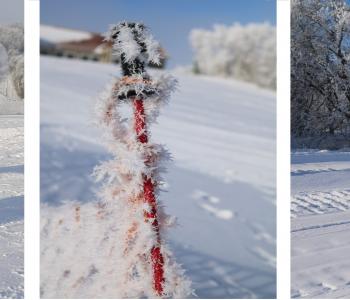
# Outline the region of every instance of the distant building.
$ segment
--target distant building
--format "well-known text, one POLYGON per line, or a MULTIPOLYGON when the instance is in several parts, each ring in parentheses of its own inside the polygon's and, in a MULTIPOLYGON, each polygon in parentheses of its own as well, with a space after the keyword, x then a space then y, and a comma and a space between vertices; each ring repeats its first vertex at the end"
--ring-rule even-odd
MULTIPOLYGON (((104 38, 101 34, 52 26, 46 25, 41 25, 40 48, 40 53, 43 55, 49 55, 72 58, 95 61, 119 63, 119 58, 113 55, 112 54, 112 43, 104 41, 104 38)), ((161 49, 164 57, 160 66, 150 65, 155 67, 164 68, 166 61, 165 51, 161 49)))

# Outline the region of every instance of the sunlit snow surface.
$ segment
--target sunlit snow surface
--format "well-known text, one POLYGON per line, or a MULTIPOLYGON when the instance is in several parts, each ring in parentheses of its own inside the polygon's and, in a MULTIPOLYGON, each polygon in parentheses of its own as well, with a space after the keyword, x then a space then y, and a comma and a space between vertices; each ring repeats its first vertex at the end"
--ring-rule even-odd
POLYGON ((23 171, 23 150, 24 146, 23 131, 23 116, 10 116, 0 115, 0 298, 23 298, 23 278, 24 274, 23 269, 23 188, 24 184, 23 171))
POLYGON ((350 152, 336 151, 297 151, 292 153, 292 201, 291 206, 292 222, 291 226, 292 258, 292 298, 350 298, 350 237, 349 233, 350 227, 350 152))
MULTIPOLYGON (((183 264, 199 298, 275 298, 275 221, 275 94, 250 85, 233 81, 175 73, 179 81, 179 89, 172 97, 170 103, 161 114, 156 125, 151 128, 152 140, 165 144, 173 155, 174 163, 168 167, 166 190, 161 196, 167 212, 177 217, 179 226, 169 232, 170 243, 178 262, 183 264)), ((101 134, 93 124, 93 109, 96 97, 113 75, 119 75, 119 68, 115 65, 42 57, 41 68, 41 202, 51 205, 60 205, 67 200, 89 202, 96 198, 94 193, 98 188, 90 177, 93 167, 100 162, 110 158, 100 139, 101 134)), ((41 272, 51 272, 45 266, 41 265, 41 272)))

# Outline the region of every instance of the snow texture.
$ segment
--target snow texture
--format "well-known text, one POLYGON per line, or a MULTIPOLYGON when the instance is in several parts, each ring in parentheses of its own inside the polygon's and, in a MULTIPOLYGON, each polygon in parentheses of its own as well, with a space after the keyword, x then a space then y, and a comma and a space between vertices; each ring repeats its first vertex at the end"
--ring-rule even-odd
MULTIPOLYGON (((180 87, 174 94, 168 106, 164 106, 157 122, 150 127, 151 141, 160 141, 166 144, 172 152, 174 164, 170 166, 159 188, 169 190, 159 196, 168 213, 179 218, 166 220, 169 225, 175 223, 180 225, 168 231, 167 237, 178 263, 182 264, 199 298, 275 298, 275 94, 244 83, 221 79, 177 73, 180 87)), ((103 136, 103 131, 93 125, 93 112, 97 95, 103 88, 112 75, 120 72, 115 65, 42 57, 41 62, 42 83, 41 88, 41 197, 42 204, 41 275, 42 297, 62 296, 83 297, 99 291, 98 297, 116 297, 124 294, 119 284, 123 278, 117 271, 125 266, 120 260, 126 240, 121 233, 126 229, 113 226, 118 218, 127 213, 121 202, 108 203, 108 210, 112 214, 104 214, 106 208, 93 201, 96 192, 104 186, 94 184, 90 175, 95 165, 113 158, 102 145, 102 140, 96 137, 103 136), (97 222, 97 218, 104 218, 105 222, 97 222), (113 250, 104 252, 101 248, 113 250)), ((128 127, 126 119, 131 113, 129 104, 121 103, 118 109, 120 119, 114 117, 128 127)), ((162 71, 152 71, 152 77, 166 78, 162 71)), ((137 158, 132 165, 136 169, 141 167, 137 158)), ((136 282, 138 288, 145 282, 136 282)), ((109 170, 114 165, 106 165, 109 170)), ((130 159, 134 153, 129 151, 130 159)))
POLYGON ((24 145, 23 130, 23 116, 0 116, 0 298, 23 298, 23 279, 24 275, 23 262, 23 197, 24 193, 23 189, 24 185, 23 168, 23 149, 24 145))
POLYGON ((24 109, 24 105, 23 101, 19 100, 11 100, 6 97, 5 97, 0 94, 0 115, 23 115, 24 109))
POLYGON ((350 294, 350 260, 349 256, 350 246, 349 230, 350 226, 350 192, 349 188, 350 174, 350 152, 334 151, 313 151, 297 151, 292 154, 292 201, 291 205, 292 223, 291 227, 292 251, 292 298, 349 298, 350 294))

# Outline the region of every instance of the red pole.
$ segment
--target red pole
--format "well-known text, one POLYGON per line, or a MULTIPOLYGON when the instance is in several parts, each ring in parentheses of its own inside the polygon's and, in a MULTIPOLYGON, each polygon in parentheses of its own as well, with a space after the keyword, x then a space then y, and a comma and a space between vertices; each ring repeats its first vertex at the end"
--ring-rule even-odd
MULTIPOLYGON (((147 222, 151 219, 153 220, 152 225, 156 233, 157 237, 157 244, 152 247, 151 252, 151 258, 152 260, 154 288, 159 297, 161 296, 163 291, 164 275, 164 271, 163 267, 164 261, 163 256, 160 249, 160 240, 159 225, 157 217, 157 207, 156 200, 154 192, 154 185, 151 178, 147 178, 144 174, 143 190, 144 194, 144 201, 148 203, 151 208, 151 212, 145 212, 145 221, 147 222)), ((139 98, 134 98, 133 100, 135 128, 137 138, 139 142, 147 144, 148 140, 143 100, 139 98)))

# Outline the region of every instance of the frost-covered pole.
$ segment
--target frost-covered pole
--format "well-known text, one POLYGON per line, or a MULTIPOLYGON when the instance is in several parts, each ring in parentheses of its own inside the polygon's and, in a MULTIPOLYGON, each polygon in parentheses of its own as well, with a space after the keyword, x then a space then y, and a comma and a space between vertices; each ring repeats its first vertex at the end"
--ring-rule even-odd
POLYGON ((124 298, 186 298, 192 293, 191 283, 184 274, 184 270, 176 263, 173 255, 166 245, 164 235, 167 228, 175 224, 175 219, 165 214, 159 200, 160 187, 162 182, 161 173, 164 169, 164 163, 169 160, 169 153, 163 146, 150 141, 150 124, 156 120, 160 109, 168 100, 176 85, 176 80, 171 76, 164 74, 153 78, 145 71, 145 66, 150 63, 159 64, 161 57, 159 44, 142 24, 122 22, 112 26, 107 34, 107 40, 112 42, 114 53, 120 57, 123 77, 114 79, 98 102, 98 111, 100 123, 107 138, 107 145, 114 158, 103 163, 94 170, 98 180, 106 179, 100 193, 104 203, 102 207, 107 209, 110 215, 114 216, 114 224, 110 227, 113 234, 106 234, 106 240, 111 241, 111 235, 115 238, 122 236, 121 244, 117 243, 112 245, 108 255, 114 255, 118 273, 118 293, 124 298), (133 111, 130 118, 121 115, 120 110, 122 102, 132 106, 133 111))
MULTIPOLYGON (((163 293, 164 272, 163 266, 164 262, 163 256, 160 250, 161 243, 159 231, 159 227, 157 211, 157 202, 155 197, 154 188, 154 183, 153 179, 149 176, 142 174, 143 180, 143 187, 144 199, 149 205, 151 209, 150 211, 145 211, 145 218, 146 222, 151 222, 157 236, 157 240, 156 244, 151 250, 151 254, 153 266, 154 288, 159 296, 163 293)), ((143 103, 144 98, 135 96, 136 97, 132 97, 134 111, 135 129, 137 137, 140 143, 147 143, 148 141, 147 131, 146 124, 146 118, 143 103)), ((151 159, 150 156, 146 161, 146 162, 151 159)))
MULTIPOLYGON (((145 114, 144 101, 147 101, 147 97, 152 96, 156 91, 146 86, 142 89, 137 91, 132 88, 133 84, 143 84, 149 82, 150 78, 145 74, 145 62, 151 54, 147 51, 154 51, 159 49, 148 49, 144 34, 144 26, 141 24, 123 22, 114 28, 112 38, 115 42, 115 48, 120 48, 121 63, 124 77, 122 82, 126 88, 127 92, 119 96, 120 99, 125 98, 131 102, 133 106, 134 120, 134 128, 137 140, 144 145, 148 143, 147 125, 146 127, 147 118, 145 114)), ((142 174, 143 182, 143 201, 149 205, 149 210, 145 210, 144 214, 145 222, 151 224, 152 228, 156 234, 156 241, 151 250, 151 255, 153 274, 153 285, 157 295, 160 296, 163 294, 164 274, 164 259, 161 250, 161 241, 159 229, 157 202, 155 195, 155 188, 156 180, 149 174, 142 174)), ((145 154, 145 164, 147 165, 151 162, 152 158, 150 154, 145 154)))
MULTIPOLYGON (((163 256, 160 250, 161 243, 159 231, 159 227, 157 211, 157 203, 154 192, 154 180, 150 175, 142 174, 143 180, 143 185, 144 201, 148 203, 151 209, 150 211, 145 211, 145 221, 151 223, 155 232, 156 232, 157 239, 156 243, 151 250, 151 255, 153 266, 154 288, 158 295, 162 295, 164 279, 164 271, 163 267, 164 261, 163 256)), ((147 96, 152 94, 156 91, 140 91, 138 96, 135 91, 129 89, 129 93, 125 96, 132 101, 134 113, 134 127, 138 141, 143 144, 148 143, 148 138, 146 124, 146 119, 143 101, 147 101, 147 96)), ((144 68, 144 63, 141 57, 137 57, 129 62, 125 58, 126 54, 122 53, 121 58, 123 73, 124 77, 141 76, 145 73, 144 68)), ((142 35, 143 26, 131 23, 121 25, 131 29, 135 41, 137 42, 141 49, 140 54, 142 55, 147 52, 146 44, 142 40, 142 35)), ((145 164, 152 159, 151 157, 146 157, 145 164)))

